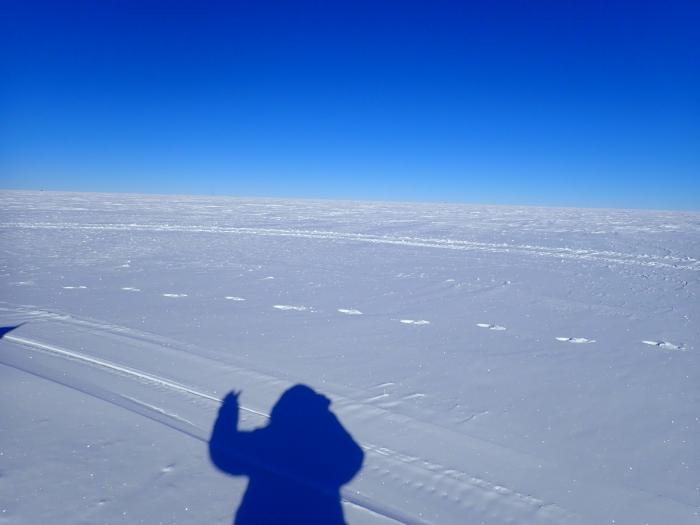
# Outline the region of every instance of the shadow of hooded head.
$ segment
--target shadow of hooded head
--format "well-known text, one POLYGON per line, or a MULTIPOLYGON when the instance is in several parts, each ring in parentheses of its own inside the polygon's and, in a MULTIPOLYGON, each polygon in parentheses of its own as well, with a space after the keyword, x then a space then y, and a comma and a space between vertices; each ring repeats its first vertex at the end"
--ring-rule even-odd
POLYGON ((251 431, 238 431, 238 394, 233 392, 224 398, 209 444, 211 461, 222 471, 232 475, 240 475, 249 477, 248 487, 235 516, 235 525, 262 524, 308 524, 341 525, 345 523, 341 506, 340 487, 351 480, 362 467, 363 451, 330 410, 330 400, 305 385, 297 385, 285 391, 272 410, 267 426, 251 431))

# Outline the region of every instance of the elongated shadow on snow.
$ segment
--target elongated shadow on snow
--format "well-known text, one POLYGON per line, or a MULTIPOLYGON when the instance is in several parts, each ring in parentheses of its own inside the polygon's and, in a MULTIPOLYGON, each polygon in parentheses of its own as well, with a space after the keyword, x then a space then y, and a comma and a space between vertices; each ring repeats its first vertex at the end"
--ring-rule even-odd
POLYGON ((10 332, 20 327, 26 323, 20 323, 20 324, 13 326, 0 327, 0 339, 1 339, 10 332))
POLYGON ((311 525, 345 525, 340 496, 340 487, 350 481, 361 469, 364 453, 329 408, 330 400, 304 385, 297 385, 285 391, 274 407, 267 425, 252 431, 238 431, 238 393, 232 392, 224 398, 209 444, 210 457, 215 466, 227 474, 249 476, 247 490, 235 516, 235 525, 264 524, 311 525))

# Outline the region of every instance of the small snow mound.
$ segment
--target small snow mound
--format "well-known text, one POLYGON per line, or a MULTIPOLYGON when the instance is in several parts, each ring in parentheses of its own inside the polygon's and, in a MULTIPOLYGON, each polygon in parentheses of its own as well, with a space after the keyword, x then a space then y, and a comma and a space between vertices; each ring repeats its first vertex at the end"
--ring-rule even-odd
POLYGON ((356 309, 344 309, 343 308, 336 310, 339 312, 348 315, 363 315, 363 312, 360 311, 356 309))
POLYGON ((287 311, 309 311, 310 309, 311 308, 305 306, 289 305, 273 305, 273 308, 280 310, 287 311))
POLYGON ((667 341, 658 341, 644 340, 640 342, 648 345, 655 346, 659 348, 664 350, 679 351, 685 351, 686 349, 683 344, 678 345, 667 341))
POLYGON ((495 331, 505 331, 506 327, 500 325, 485 323, 477 323, 476 326, 482 328, 484 328, 495 331))
POLYGON ((582 337, 556 337, 555 339, 558 341, 563 342, 567 342, 577 344, 587 344, 594 343, 597 341, 590 339, 589 339, 582 337))
POLYGON ((406 400, 413 399, 420 399, 426 397, 426 394, 418 392, 418 393, 411 394, 404 396, 403 400, 404 399, 406 400))

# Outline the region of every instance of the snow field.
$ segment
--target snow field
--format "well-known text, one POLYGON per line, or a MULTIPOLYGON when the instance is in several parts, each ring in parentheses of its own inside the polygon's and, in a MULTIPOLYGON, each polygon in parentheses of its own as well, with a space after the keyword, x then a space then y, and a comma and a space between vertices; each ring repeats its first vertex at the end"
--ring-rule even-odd
POLYGON ((366 453, 364 468, 342 493, 348 523, 583 523, 694 523, 698 518, 698 381, 700 216, 681 213, 210 198, 2 192, 0 281, 2 326, 24 324, 0 340, 0 367, 5 425, 0 434, 0 493, 9 494, 0 517, 8 523, 122 523, 126 520, 171 523, 230 523, 246 480, 221 476, 207 460, 206 445, 221 398, 231 389, 241 390, 243 427, 262 426, 279 395, 294 383, 306 383, 333 400, 332 408, 366 453))

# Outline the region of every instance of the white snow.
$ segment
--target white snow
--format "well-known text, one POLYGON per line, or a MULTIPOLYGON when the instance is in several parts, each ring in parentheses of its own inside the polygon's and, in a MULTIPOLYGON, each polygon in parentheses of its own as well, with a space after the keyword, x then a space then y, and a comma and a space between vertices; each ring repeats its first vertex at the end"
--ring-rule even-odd
POLYGON ((339 308, 337 311, 344 314, 349 315, 363 315, 363 312, 360 311, 356 309, 339 308))
POLYGON ((665 350, 677 350, 682 351, 686 350, 685 345, 679 345, 666 341, 653 341, 643 340, 642 343, 649 345, 658 347, 665 350))
POLYGON ((273 305, 273 308, 280 310, 287 311, 305 311, 310 310, 309 308, 305 306, 293 305, 273 305))
POLYGON ((567 342, 577 344, 587 344, 594 343, 597 341, 590 339, 588 339, 584 337, 556 337, 555 339, 558 341, 563 342, 567 342))
POLYGON ((209 461, 207 444, 221 399, 232 389, 240 391, 242 428, 264 426, 279 395, 296 382, 306 384, 333 400, 331 408, 366 453, 363 468, 342 493, 347 523, 358 524, 694 524, 700 520, 700 456, 698 450, 700 391, 700 213, 576 209, 4 191, 0 193, 0 327, 20 326, 0 339, 0 524, 150 523, 229 524, 246 488, 246 478, 222 476, 209 461))
POLYGON ((476 323, 476 327, 477 326, 481 328, 486 328, 490 330, 499 331, 505 331, 506 329, 504 326, 486 323, 476 323))

